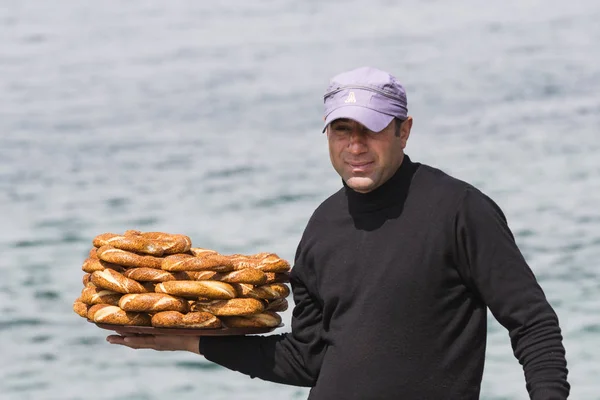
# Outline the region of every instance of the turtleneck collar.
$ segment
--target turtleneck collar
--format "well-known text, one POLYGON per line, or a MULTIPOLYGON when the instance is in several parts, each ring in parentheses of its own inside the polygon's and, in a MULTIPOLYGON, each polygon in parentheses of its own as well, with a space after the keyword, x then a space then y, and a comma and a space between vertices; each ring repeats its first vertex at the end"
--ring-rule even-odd
POLYGON ((405 153, 402 163, 394 175, 387 181, 379 187, 372 191, 367 193, 360 193, 353 190, 343 181, 345 193, 348 203, 350 213, 359 213, 370 212, 386 208, 396 204, 403 203, 407 195, 412 177, 420 164, 412 162, 409 157, 405 153))

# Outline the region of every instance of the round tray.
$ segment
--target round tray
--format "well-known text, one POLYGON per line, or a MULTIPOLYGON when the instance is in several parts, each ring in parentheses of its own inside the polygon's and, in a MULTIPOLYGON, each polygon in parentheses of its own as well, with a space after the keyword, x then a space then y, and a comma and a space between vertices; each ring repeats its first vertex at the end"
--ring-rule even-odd
POLYGON ((283 323, 276 327, 259 327, 237 328, 216 328, 208 329, 186 328, 157 328, 149 326, 133 326, 98 323, 88 320, 88 322, 92 323, 103 329, 112 330, 121 333, 127 333, 153 335, 178 335, 201 336, 227 336, 253 334, 267 333, 283 326, 283 323))

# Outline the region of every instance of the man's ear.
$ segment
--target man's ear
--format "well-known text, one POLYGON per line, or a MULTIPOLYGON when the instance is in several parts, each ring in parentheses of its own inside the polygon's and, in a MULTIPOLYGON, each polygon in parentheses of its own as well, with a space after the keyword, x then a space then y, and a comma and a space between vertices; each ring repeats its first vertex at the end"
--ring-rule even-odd
POLYGON ((402 123, 400 131, 400 136, 402 147, 403 150, 405 148, 412 129, 413 120, 411 116, 407 116, 409 117, 402 123))

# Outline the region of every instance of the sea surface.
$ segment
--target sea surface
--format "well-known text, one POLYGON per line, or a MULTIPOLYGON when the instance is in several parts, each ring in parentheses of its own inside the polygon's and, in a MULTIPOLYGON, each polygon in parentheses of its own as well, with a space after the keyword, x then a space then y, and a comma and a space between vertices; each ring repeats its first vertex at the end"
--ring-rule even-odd
MULTIPOLYGON (((600 399, 600 1, 511 0, 488 3, 474 0, 338 1, 148 1, 0 0, 0 400, 132 400, 179 399, 227 400, 306 399, 307 389, 274 384, 226 370, 191 353, 138 351, 106 343, 107 332, 75 315, 71 305, 82 289, 81 266, 96 234, 135 229, 189 234, 195 246, 231 253, 270 251, 292 261, 298 240, 312 211, 342 184, 330 165, 322 125, 322 96, 332 75, 366 64, 388 70, 405 83, 414 127, 406 150, 413 160, 435 166, 482 189, 501 206, 526 258, 558 314, 564 334, 573 399, 600 399)), ((490 316, 486 367, 482 387, 482 400, 527 399, 522 368, 513 356, 507 332, 490 316)), ((274 332, 288 332, 291 311, 283 313, 285 326, 274 332)))

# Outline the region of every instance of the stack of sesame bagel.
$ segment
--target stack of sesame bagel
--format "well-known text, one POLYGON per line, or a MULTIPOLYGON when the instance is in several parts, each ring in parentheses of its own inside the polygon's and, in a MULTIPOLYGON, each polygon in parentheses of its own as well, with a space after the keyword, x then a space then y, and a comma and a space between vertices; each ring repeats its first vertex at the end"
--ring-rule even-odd
POLYGON ((281 325, 280 313, 288 308, 287 296, 291 293, 288 287, 290 264, 273 253, 241 254, 224 255, 212 250, 193 247, 189 236, 159 232, 144 232, 131 230, 121 234, 105 233, 95 237, 88 257, 82 264, 84 289, 73 305, 74 312, 95 323, 172 328, 217 329, 222 328, 271 328, 281 325))

